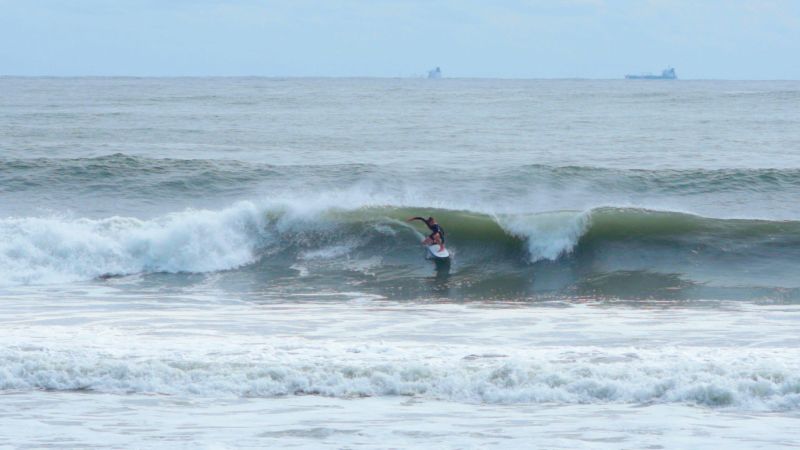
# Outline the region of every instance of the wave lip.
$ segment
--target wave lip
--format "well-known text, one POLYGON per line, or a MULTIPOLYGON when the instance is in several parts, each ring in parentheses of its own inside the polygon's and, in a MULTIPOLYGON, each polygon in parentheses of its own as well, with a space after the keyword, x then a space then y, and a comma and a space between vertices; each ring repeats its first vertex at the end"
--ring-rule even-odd
POLYGON ((565 211, 559 212, 525 215, 506 215, 498 218, 500 225, 507 232, 524 240, 530 262, 536 262, 542 260, 548 260, 553 261, 572 252, 590 224, 591 212, 581 213, 565 211))

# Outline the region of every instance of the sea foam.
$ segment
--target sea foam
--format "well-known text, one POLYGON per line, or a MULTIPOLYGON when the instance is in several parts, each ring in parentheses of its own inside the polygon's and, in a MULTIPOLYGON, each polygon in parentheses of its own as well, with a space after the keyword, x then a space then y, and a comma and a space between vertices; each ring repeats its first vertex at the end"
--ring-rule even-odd
POLYGON ((591 212, 584 213, 568 211, 549 213, 521 215, 509 215, 498 218, 500 225, 508 232, 523 239, 526 243, 529 260, 533 262, 544 260, 555 260, 573 250, 590 224, 591 212))
POLYGON ((147 393, 187 396, 273 397, 289 395, 318 395, 343 398, 371 396, 414 396, 451 401, 506 404, 537 403, 579 404, 608 403, 634 404, 675 403, 763 411, 796 410, 800 408, 800 379, 794 359, 774 350, 732 350, 696 348, 620 349, 573 348, 567 349, 534 349, 526 353, 458 353, 458 349, 437 347, 436 351, 364 344, 351 348, 336 344, 319 342, 316 349, 285 340, 281 345, 257 345, 248 352, 198 354, 186 350, 148 357, 129 355, 119 348, 111 354, 89 348, 4 347, 0 352, 0 390, 42 389, 59 391, 84 390, 108 393, 147 393))
POLYGON ((0 285, 10 285, 36 283, 57 283, 88 279, 109 274, 128 274, 142 272, 203 272, 230 269, 252 262, 262 239, 268 238, 262 232, 265 220, 262 213, 252 202, 241 202, 221 211, 188 210, 149 220, 126 217, 113 217, 102 219, 39 218, 33 217, 0 219, 0 285))

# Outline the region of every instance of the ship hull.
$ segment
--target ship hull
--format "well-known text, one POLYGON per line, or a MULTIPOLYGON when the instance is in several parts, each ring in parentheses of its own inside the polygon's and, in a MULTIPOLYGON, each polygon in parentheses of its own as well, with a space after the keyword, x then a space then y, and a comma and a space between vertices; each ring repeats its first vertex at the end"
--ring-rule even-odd
POLYGON ((635 79, 658 80, 674 80, 677 78, 675 77, 667 77, 656 75, 626 75, 625 78, 628 79, 635 79))

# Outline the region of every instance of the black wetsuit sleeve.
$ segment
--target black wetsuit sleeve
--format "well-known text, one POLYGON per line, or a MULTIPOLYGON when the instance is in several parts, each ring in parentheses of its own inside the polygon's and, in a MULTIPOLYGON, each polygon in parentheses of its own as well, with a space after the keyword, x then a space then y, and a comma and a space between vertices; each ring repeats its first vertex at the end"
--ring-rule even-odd
POLYGON ((425 218, 419 217, 412 217, 414 218, 408 220, 412 221, 415 220, 419 220, 427 224, 427 222, 425 218))

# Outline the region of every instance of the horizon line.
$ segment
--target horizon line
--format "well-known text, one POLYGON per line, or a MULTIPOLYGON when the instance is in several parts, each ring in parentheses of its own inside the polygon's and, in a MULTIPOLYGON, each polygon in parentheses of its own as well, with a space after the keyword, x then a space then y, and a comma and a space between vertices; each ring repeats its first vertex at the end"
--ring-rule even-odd
POLYGON ((98 75, 94 74, 88 75, 36 75, 0 74, 0 78, 74 79, 81 78, 152 79, 207 79, 212 78, 227 79, 238 78, 243 79, 250 78, 273 79, 348 79, 401 80, 429 80, 433 82, 440 82, 446 80, 497 80, 520 81, 617 81, 641 82, 654 81, 662 82, 691 81, 800 81, 800 79, 784 78, 679 78, 666 80, 628 79, 623 75, 618 78, 592 77, 526 77, 478 76, 446 77, 431 79, 423 75, 415 76, 384 76, 350 75, 345 76, 335 75, 292 75, 288 76, 274 75, 98 75))

